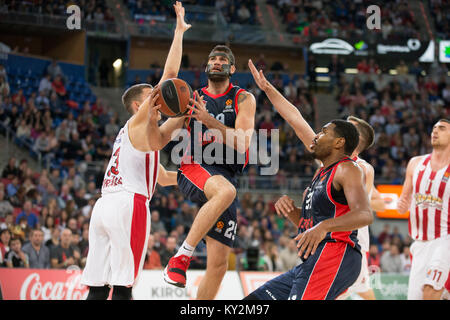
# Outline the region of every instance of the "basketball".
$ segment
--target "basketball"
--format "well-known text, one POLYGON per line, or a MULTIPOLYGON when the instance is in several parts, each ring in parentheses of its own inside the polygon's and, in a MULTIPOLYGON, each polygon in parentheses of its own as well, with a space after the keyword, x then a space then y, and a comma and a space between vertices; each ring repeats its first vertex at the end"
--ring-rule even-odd
POLYGON ((163 81, 157 90, 159 90, 159 96, 156 102, 156 105, 161 105, 160 111, 167 117, 179 117, 185 115, 188 111, 187 105, 189 104, 189 99, 193 97, 193 92, 189 84, 183 80, 177 78, 174 78, 163 81))

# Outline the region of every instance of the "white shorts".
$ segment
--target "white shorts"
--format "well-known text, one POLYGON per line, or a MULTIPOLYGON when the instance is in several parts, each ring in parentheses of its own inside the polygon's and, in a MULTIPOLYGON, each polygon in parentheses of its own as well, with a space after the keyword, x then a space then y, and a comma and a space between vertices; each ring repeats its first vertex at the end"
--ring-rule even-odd
POLYGON ((408 300, 422 300, 423 296, 423 289, 424 285, 430 285, 436 290, 441 290, 444 286, 448 277, 450 268, 450 235, 445 237, 427 241, 420 241, 416 240, 412 245, 410 249, 412 258, 412 262, 409 280, 408 293, 408 300))
POLYGON ((150 218, 149 201, 145 196, 126 192, 118 192, 103 195, 96 203, 93 209, 89 229, 89 248, 86 265, 83 271, 81 283, 88 286, 116 285, 121 286, 133 286, 137 280, 144 263, 150 229, 150 218))

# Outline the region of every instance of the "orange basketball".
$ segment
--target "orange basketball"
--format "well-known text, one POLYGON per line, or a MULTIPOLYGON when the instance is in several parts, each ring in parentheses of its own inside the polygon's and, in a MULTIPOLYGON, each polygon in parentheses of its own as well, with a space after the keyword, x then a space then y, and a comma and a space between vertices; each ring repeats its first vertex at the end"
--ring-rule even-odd
POLYGON ((177 78, 174 78, 163 81, 157 89, 159 94, 156 104, 157 105, 161 104, 161 108, 159 109, 162 113, 168 117, 179 117, 185 115, 189 110, 187 107, 189 103, 189 99, 193 97, 193 93, 192 89, 187 82, 181 79, 177 78))

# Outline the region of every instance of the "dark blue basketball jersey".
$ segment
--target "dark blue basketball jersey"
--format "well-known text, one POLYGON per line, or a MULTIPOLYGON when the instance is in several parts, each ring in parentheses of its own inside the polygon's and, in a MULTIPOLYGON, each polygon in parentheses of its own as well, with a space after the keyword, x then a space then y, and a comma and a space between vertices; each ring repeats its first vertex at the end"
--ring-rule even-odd
MULTIPOLYGON (((343 190, 336 190, 333 186, 332 182, 336 171, 340 163, 354 160, 347 157, 325 168, 322 168, 319 172, 313 179, 306 191, 306 195, 302 205, 302 213, 299 225, 299 232, 303 232, 321 222, 328 219, 338 217, 346 214, 350 210, 343 190)), ((322 242, 346 242, 359 251, 360 249, 357 238, 357 230, 345 232, 329 232, 322 242)))
MULTIPOLYGON (((226 136, 222 139, 215 137, 214 132, 193 118, 191 118, 188 123, 187 127, 190 134, 190 146, 187 151, 187 155, 193 161, 199 163, 205 163, 211 165, 223 167, 233 173, 242 172, 248 161, 248 151, 244 154, 238 152, 234 149, 225 144, 226 136), (198 152, 201 151, 201 156, 198 152)), ((237 115, 239 111, 238 100, 239 94, 245 90, 230 83, 229 87, 223 94, 215 95, 212 94, 204 87, 194 92, 194 96, 201 95, 206 103, 206 108, 211 115, 226 126, 234 129, 237 115)))

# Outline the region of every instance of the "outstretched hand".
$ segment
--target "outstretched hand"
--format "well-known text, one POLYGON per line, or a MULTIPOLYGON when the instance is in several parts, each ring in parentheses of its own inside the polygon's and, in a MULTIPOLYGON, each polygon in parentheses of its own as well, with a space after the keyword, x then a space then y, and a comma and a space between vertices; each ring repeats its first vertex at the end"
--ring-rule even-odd
POLYGON ((249 59, 248 64, 249 68, 256 83, 261 90, 264 91, 268 90, 271 86, 270 82, 266 79, 262 70, 261 70, 258 72, 256 68, 251 59, 249 59))
POLYGON ((185 19, 185 8, 183 7, 181 2, 177 1, 175 1, 177 2, 173 5, 176 13, 177 21, 176 29, 181 31, 184 32, 191 28, 191 24, 186 23, 184 17, 185 19))
POLYGON ((148 113, 149 119, 148 117, 149 122, 157 123, 160 119, 159 110, 162 106, 160 104, 156 105, 156 102, 159 96, 159 90, 157 90, 158 86, 157 86, 155 87, 154 87, 151 93, 144 101, 140 106, 139 109, 146 107, 148 108, 148 113))

